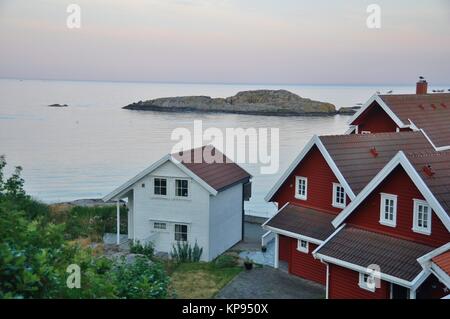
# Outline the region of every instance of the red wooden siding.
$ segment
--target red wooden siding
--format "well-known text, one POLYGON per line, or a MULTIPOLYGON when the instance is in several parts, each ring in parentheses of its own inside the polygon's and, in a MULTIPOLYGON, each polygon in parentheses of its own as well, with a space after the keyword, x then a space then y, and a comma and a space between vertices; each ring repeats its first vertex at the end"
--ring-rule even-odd
POLYGON ((401 166, 398 166, 361 204, 349 217, 346 221, 346 223, 370 230, 413 241, 427 245, 438 247, 450 241, 450 234, 435 213, 432 214, 431 235, 426 235, 413 232, 413 199, 424 199, 414 184, 401 166), (379 224, 380 214, 380 192, 398 195, 397 202, 397 215, 396 228, 379 224))
POLYGON ((371 133, 390 132, 396 132, 397 126, 393 120, 389 116, 375 101, 372 105, 367 108, 365 112, 358 117, 352 124, 359 125, 358 130, 360 134, 363 131, 370 131, 371 133))
POLYGON ((297 239, 291 239, 291 254, 289 262, 289 271, 290 273, 303 278, 309 280, 325 285, 326 283, 326 265, 320 262, 320 260, 316 259, 312 256, 312 252, 317 248, 317 245, 309 243, 309 252, 308 254, 297 251, 297 239))
MULTIPOLYGON (((288 202, 307 207, 311 207, 317 209, 337 214, 342 210, 332 206, 332 197, 333 183, 338 183, 337 179, 317 147, 314 145, 291 175, 286 180, 275 195, 272 200, 278 203, 278 207, 281 208, 284 204, 288 202), (295 176, 302 176, 308 178, 307 193, 307 200, 300 200, 295 198, 295 176)), ((347 196, 347 205, 350 201, 347 196)))
POLYGON ((390 283, 381 280, 380 287, 373 292, 363 289, 359 287, 359 273, 333 264, 329 264, 329 272, 328 295, 328 299, 390 299, 390 283))
POLYGON ((281 235, 279 235, 279 260, 288 262, 289 261, 290 253, 290 244, 291 238, 281 235))

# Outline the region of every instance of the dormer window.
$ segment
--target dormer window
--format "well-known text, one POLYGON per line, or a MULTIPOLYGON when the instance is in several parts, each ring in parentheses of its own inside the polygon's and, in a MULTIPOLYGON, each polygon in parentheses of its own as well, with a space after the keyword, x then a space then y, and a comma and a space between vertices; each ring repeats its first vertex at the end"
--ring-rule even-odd
POLYGON ((340 184, 338 183, 333 183, 333 189, 332 206, 338 208, 345 208, 346 204, 346 195, 344 187, 340 184))
POLYGON ((431 208, 425 200, 414 199, 413 223, 413 231, 419 233, 430 235, 431 233, 431 216, 432 212, 431 208))
POLYGON ((306 177, 296 176, 295 181, 296 182, 295 189, 295 198, 302 200, 307 200, 307 179, 306 177))
POLYGON ((380 224, 391 227, 395 227, 396 225, 397 207, 397 195, 382 193, 381 192, 380 213, 380 224))

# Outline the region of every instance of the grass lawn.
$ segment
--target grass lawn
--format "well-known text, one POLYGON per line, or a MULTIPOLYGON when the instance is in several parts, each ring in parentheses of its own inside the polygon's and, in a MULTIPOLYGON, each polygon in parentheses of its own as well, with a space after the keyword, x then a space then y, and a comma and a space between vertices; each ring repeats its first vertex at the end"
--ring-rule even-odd
POLYGON ((213 262, 202 262, 200 263, 183 263, 178 265, 173 271, 171 275, 171 287, 175 292, 177 298, 186 299, 209 298, 213 298, 216 294, 222 288, 238 274, 243 270, 242 267, 237 266, 219 267, 213 262))

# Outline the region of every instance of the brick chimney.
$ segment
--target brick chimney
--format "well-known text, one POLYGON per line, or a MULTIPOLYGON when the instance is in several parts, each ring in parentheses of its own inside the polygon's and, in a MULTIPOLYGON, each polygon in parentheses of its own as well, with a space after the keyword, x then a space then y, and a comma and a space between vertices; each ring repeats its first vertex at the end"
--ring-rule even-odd
POLYGON ((427 94, 428 84, 426 80, 422 78, 420 78, 418 82, 416 84, 416 94, 419 95, 427 94))

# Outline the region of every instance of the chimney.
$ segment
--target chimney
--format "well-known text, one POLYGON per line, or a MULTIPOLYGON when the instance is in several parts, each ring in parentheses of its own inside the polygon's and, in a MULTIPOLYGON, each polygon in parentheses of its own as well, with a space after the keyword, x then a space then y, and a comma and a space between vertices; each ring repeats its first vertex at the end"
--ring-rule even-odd
POLYGON ((416 94, 419 95, 427 94, 428 84, 426 80, 422 77, 421 76, 419 80, 416 84, 416 94))

